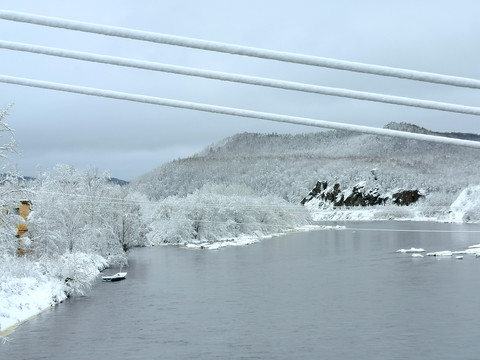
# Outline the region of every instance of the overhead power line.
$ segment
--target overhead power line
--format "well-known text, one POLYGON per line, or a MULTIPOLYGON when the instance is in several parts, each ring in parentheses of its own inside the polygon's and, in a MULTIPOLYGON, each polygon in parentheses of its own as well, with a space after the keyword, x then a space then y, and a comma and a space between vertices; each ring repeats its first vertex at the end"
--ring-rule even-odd
POLYGON ((0 10, 0 19, 79 31, 104 35, 178 46, 260 58, 307 65, 386 76, 456 86, 480 89, 480 80, 468 78, 383 66, 301 54, 271 50, 225 43, 144 31, 84 22, 5 10, 0 10))
POLYGON ((480 148, 480 142, 435 136, 423 134, 411 133, 387 129, 340 123, 322 120, 271 113, 260 112, 235 108, 169 99, 100 89, 63 84, 10 76, 0 75, 0 82, 74 93, 144 103, 215 113, 243 117, 317 127, 357 132, 416 140, 420 140, 446 144, 451 144, 476 148, 480 148))
POLYGON ((0 40, 0 48, 74 59, 78 60, 135 68, 206 78, 239 83, 298 91, 341 97, 385 103, 436 110, 474 115, 480 116, 480 108, 462 105, 396 96, 337 88, 266 78, 214 71, 132 59, 56 48, 0 40))

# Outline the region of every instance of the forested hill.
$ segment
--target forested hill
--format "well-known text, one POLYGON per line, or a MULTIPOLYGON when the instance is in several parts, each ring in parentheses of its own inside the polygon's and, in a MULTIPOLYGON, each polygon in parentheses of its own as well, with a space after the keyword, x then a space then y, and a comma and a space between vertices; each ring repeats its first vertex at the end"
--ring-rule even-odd
MULTIPOLYGON (((463 147, 333 130, 313 133, 290 135, 243 133, 225 139, 188 158, 178 160, 165 164, 134 180, 131 186, 146 194, 152 199, 159 199, 174 195, 184 196, 209 183, 246 185, 260 195, 278 195, 292 202, 298 202, 311 191, 317 181, 337 182, 348 188, 360 181, 374 182, 371 170, 376 168, 377 183, 386 192, 401 188, 419 188, 431 195, 430 199, 440 205, 450 204, 458 193, 466 187, 480 183, 479 150, 463 147)), ((426 129, 408 123, 389 123, 386 128, 420 133, 437 134, 426 129)), ((440 135, 479 140, 480 135, 443 133, 440 135)))

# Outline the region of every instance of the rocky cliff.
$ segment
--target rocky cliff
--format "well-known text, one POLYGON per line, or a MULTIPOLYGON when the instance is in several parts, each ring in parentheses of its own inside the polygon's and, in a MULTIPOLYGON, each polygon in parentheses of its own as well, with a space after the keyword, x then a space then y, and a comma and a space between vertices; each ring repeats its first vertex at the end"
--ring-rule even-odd
POLYGON ((326 181, 318 181, 315 187, 301 202, 302 206, 312 201, 318 202, 318 207, 328 207, 332 206, 337 207, 369 206, 384 205, 390 202, 400 206, 407 206, 417 201, 424 196, 418 189, 406 190, 401 189, 397 190, 392 193, 384 193, 382 194, 378 185, 367 189, 365 181, 356 184, 350 189, 341 190, 339 182, 330 187, 326 181))

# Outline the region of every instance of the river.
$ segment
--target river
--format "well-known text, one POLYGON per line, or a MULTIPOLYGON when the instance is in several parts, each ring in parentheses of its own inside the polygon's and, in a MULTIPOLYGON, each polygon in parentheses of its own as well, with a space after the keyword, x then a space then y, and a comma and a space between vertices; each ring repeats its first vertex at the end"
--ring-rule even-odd
POLYGON ((113 283, 103 283, 99 280, 88 295, 70 299, 20 326, 0 348, 0 359, 16 360, 23 359, 242 359, 478 359, 480 351, 480 312, 478 308, 480 297, 480 259, 466 255, 463 260, 430 257, 414 258, 409 254, 395 253, 399 248, 422 247, 428 251, 459 250, 480 242, 480 225, 464 225, 415 222, 366 222, 362 223, 345 223, 348 229, 302 232, 265 240, 248 246, 223 248, 219 250, 195 250, 171 246, 132 250, 127 280, 113 283))

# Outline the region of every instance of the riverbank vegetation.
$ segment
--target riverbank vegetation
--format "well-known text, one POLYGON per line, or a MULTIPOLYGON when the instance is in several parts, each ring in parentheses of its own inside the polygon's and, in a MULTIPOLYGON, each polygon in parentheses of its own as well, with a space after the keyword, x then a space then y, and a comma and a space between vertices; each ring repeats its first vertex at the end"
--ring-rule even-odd
POLYGON ((178 197, 172 196, 160 201, 155 205, 150 224, 151 230, 148 237, 153 244, 172 243, 178 244, 189 243, 221 242, 229 239, 247 236, 263 237, 270 234, 281 233, 309 223, 310 216, 307 209, 297 204, 293 204, 273 195, 267 196, 258 196, 249 188, 239 185, 206 185, 202 188, 184 197, 178 197))

